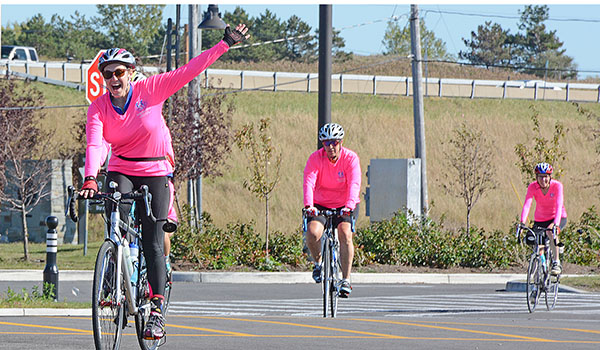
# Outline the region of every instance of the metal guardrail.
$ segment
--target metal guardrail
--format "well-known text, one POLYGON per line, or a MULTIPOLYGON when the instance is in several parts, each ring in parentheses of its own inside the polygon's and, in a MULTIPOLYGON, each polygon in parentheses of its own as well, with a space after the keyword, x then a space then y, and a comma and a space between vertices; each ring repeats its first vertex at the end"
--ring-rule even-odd
MULTIPOLYGON (((600 103, 600 84, 565 83, 547 82, 540 80, 509 80, 505 81, 499 80, 448 79, 443 78, 423 78, 423 91, 427 97, 452 97, 543 100, 589 102, 600 103)), ((208 69, 203 73, 203 83, 205 87, 245 90, 318 92, 317 73, 270 72, 264 71, 208 69)), ((32 63, 2 61, 0 66, 5 68, 2 72, 12 74, 34 80, 35 75, 39 81, 66 86, 80 90, 84 87, 89 63, 44 62, 32 63)), ((332 93, 352 93, 383 95, 412 96, 412 77, 344 74, 332 74, 332 93)), ((160 70, 156 67, 143 66, 138 69, 147 75, 157 74, 160 70)))

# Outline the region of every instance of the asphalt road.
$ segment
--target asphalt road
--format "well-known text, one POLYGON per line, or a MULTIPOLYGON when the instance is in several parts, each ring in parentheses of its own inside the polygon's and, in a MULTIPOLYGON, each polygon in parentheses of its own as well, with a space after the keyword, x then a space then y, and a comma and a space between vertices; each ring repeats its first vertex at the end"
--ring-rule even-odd
MULTIPOLYGON (((315 284, 220 284, 176 283, 173 291, 171 307, 167 320, 167 343, 160 349, 305 349, 309 347, 326 347, 336 349, 382 349, 399 348, 430 349, 436 347, 447 349, 600 349, 600 294, 560 293, 557 308, 549 313, 542 304, 534 314, 528 313, 524 293, 505 292, 503 285, 440 285, 356 284, 350 299, 340 299, 338 319, 321 318, 320 286, 315 284)), ((50 317, 0 317, 0 349, 93 349, 90 317, 54 316, 50 317)), ((122 349, 138 349, 133 326, 124 330, 122 349)), ((77 298, 89 297, 89 282, 65 282, 61 285, 68 291, 71 283, 81 291, 77 298)))

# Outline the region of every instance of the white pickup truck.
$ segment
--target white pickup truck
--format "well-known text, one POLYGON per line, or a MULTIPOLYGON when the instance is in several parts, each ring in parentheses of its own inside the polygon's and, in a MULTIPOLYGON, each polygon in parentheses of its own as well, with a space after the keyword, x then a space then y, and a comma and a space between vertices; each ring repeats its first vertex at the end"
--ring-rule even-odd
POLYGON ((20 46, 8 45, 1 45, 1 54, 0 61, 21 62, 38 62, 38 55, 35 48, 31 47, 20 46))

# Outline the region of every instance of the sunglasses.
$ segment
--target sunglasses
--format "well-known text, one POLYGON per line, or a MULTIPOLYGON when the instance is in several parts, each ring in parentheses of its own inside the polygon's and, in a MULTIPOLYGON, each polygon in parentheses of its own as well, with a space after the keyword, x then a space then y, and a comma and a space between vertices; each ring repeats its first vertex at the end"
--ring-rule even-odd
POLYGON ((336 146, 339 145, 340 141, 341 140, 326 140, 322 142, 324 146, 328 147, 334 145, 332 146, 336 146))
POLYGON ((127 69, 116 69, 116 70, 112 72, 110 71, 104 71, 102 72, 102 76, 107 80, 111 79, 113 76, 113 74, 116 78, 120 78, 125 74, 126 70, 127 69))

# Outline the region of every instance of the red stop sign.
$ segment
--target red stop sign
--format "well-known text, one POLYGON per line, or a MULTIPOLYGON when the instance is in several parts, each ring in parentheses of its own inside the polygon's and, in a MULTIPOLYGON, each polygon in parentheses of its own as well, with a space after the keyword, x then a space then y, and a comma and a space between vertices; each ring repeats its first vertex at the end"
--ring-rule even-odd
POLYGON ((106 87, 105 87, 103 78, 98 68, 98 64, 100 57, 106 50, 101 50, 96 56, 88 68, 87 72, 86 87, 86 98, 90 104, 96 99, 101 96, 106 92, 106 87))

